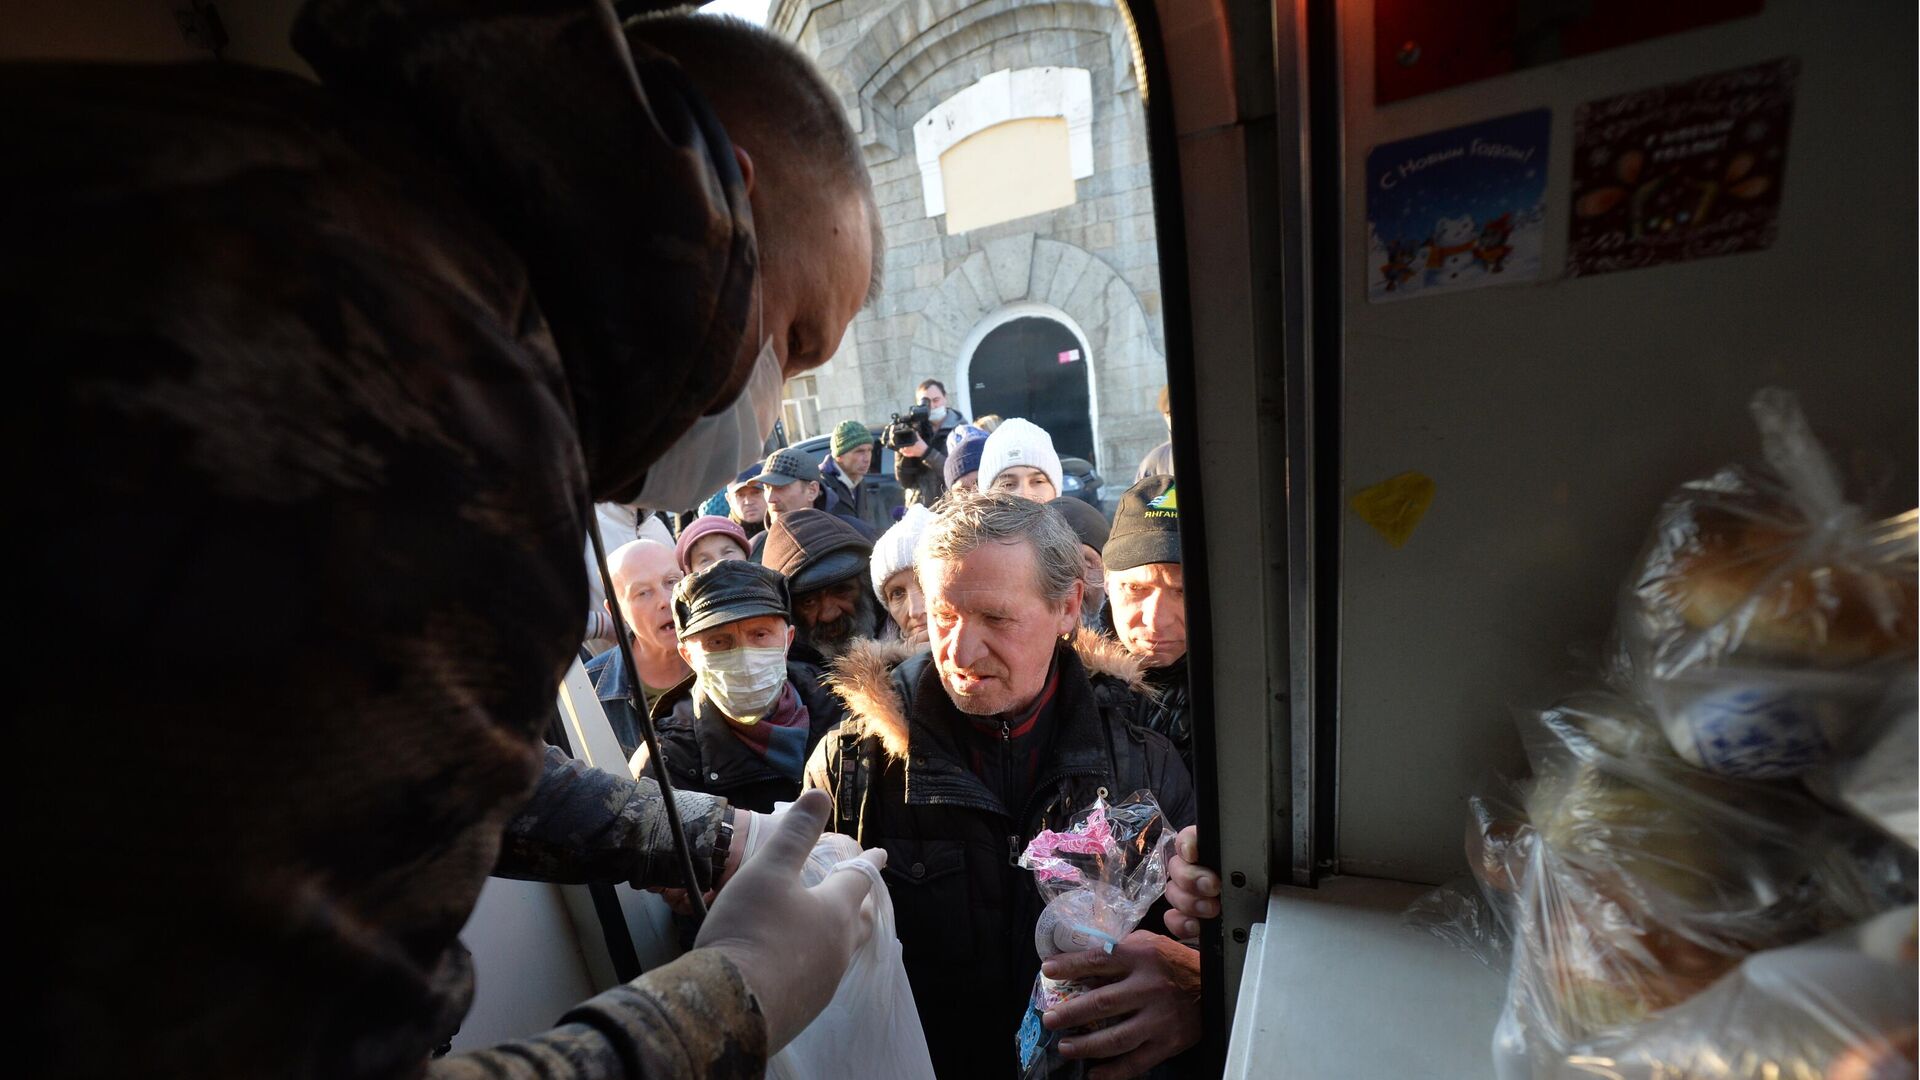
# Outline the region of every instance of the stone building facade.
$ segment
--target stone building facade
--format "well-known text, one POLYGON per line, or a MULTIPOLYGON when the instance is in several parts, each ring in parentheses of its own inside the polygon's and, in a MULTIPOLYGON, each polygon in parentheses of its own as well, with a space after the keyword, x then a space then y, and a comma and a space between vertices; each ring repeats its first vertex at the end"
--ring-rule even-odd
POLYGON ((790 421, 821 432, 848 417, 876 425, 911 404, 919 381, 938 377, 966 415, 1051 411, 1061 453, 1092 458, 1116 498, 1142 455, 1167 437, 1155 403, 1165 378, 1159 278, 1143 107, 1132 40, 1124 14, 1106 0, 774 0, 767 24, 811 54, 840 94, 865 150, 887 239, 883 297, 855 321, 836 357, 811 377, 790 382, 790 421))

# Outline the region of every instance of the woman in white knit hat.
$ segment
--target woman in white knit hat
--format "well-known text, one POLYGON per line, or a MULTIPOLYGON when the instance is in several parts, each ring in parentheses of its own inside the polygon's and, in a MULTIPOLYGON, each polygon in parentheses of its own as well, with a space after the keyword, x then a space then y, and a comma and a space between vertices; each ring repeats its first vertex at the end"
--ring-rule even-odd
POLYGON ((1041 503, 1051 502, 1062 491, 1062 467, 1048 431, 1023 418, 1013 418, 1005 421, 988 436, 982 453, 978 481, 979 490, 1000 491, 1041 503))
POLYGON ((874 590, 889 614, 901 640, 911 645, 926 645, 929 639, 924 598, 914 572, 914 552, 921 535, 934 515, 926 506, 917 504, 908 508, 902 518, 876 541, 870 559, 870 569, 874 590))

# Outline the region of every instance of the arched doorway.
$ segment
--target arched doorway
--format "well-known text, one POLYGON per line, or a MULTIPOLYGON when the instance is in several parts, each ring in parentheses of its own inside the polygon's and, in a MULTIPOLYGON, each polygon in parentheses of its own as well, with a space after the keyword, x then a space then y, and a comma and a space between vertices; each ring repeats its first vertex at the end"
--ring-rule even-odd
POLYGON ((1089 361, 1085 344, 1074 329, 1060 319, 1045 313, 1021 310, 990 322, 966 358, 966 379, 972 416, 1024 417, 1049 431, 1059 455, 1079 457, 1097 465, 1092 417, 1089 361))

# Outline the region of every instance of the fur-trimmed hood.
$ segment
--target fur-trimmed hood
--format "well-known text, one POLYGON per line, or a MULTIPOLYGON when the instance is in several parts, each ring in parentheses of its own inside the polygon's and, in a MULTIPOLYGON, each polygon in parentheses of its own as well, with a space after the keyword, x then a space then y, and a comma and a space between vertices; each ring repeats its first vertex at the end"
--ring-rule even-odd
MULTIPOLYGON (((889 758, 901 761, 908 755, 909 718, 907 704, 892 676, 895 668, 926 648, 901 642, 860 641, 831 664, 827 685, 846 704, 848 711, 843 730, 858 737, 876 735, 889 758)), ((1117 642, 1081 627, 1072 641, 1075 652, 1090 677, 1105 676, 1122 682, 1130 691, 1143 694, 1154 693, 1145 681, 1141 662, 1117 642)))

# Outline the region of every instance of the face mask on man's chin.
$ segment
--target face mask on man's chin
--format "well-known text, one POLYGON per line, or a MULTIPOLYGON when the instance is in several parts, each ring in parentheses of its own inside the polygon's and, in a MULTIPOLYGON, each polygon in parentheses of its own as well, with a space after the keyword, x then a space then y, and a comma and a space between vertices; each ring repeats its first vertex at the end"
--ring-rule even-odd
POLYGON ((675 512, 692 509, 726 487, 745 466, 760 460, 766 440, 780 416, 783 384, 782 362, 763 326, 763 342, 746 386, 726 410, 702 417, 650 466, 633 503, 638 507, 675 512))

